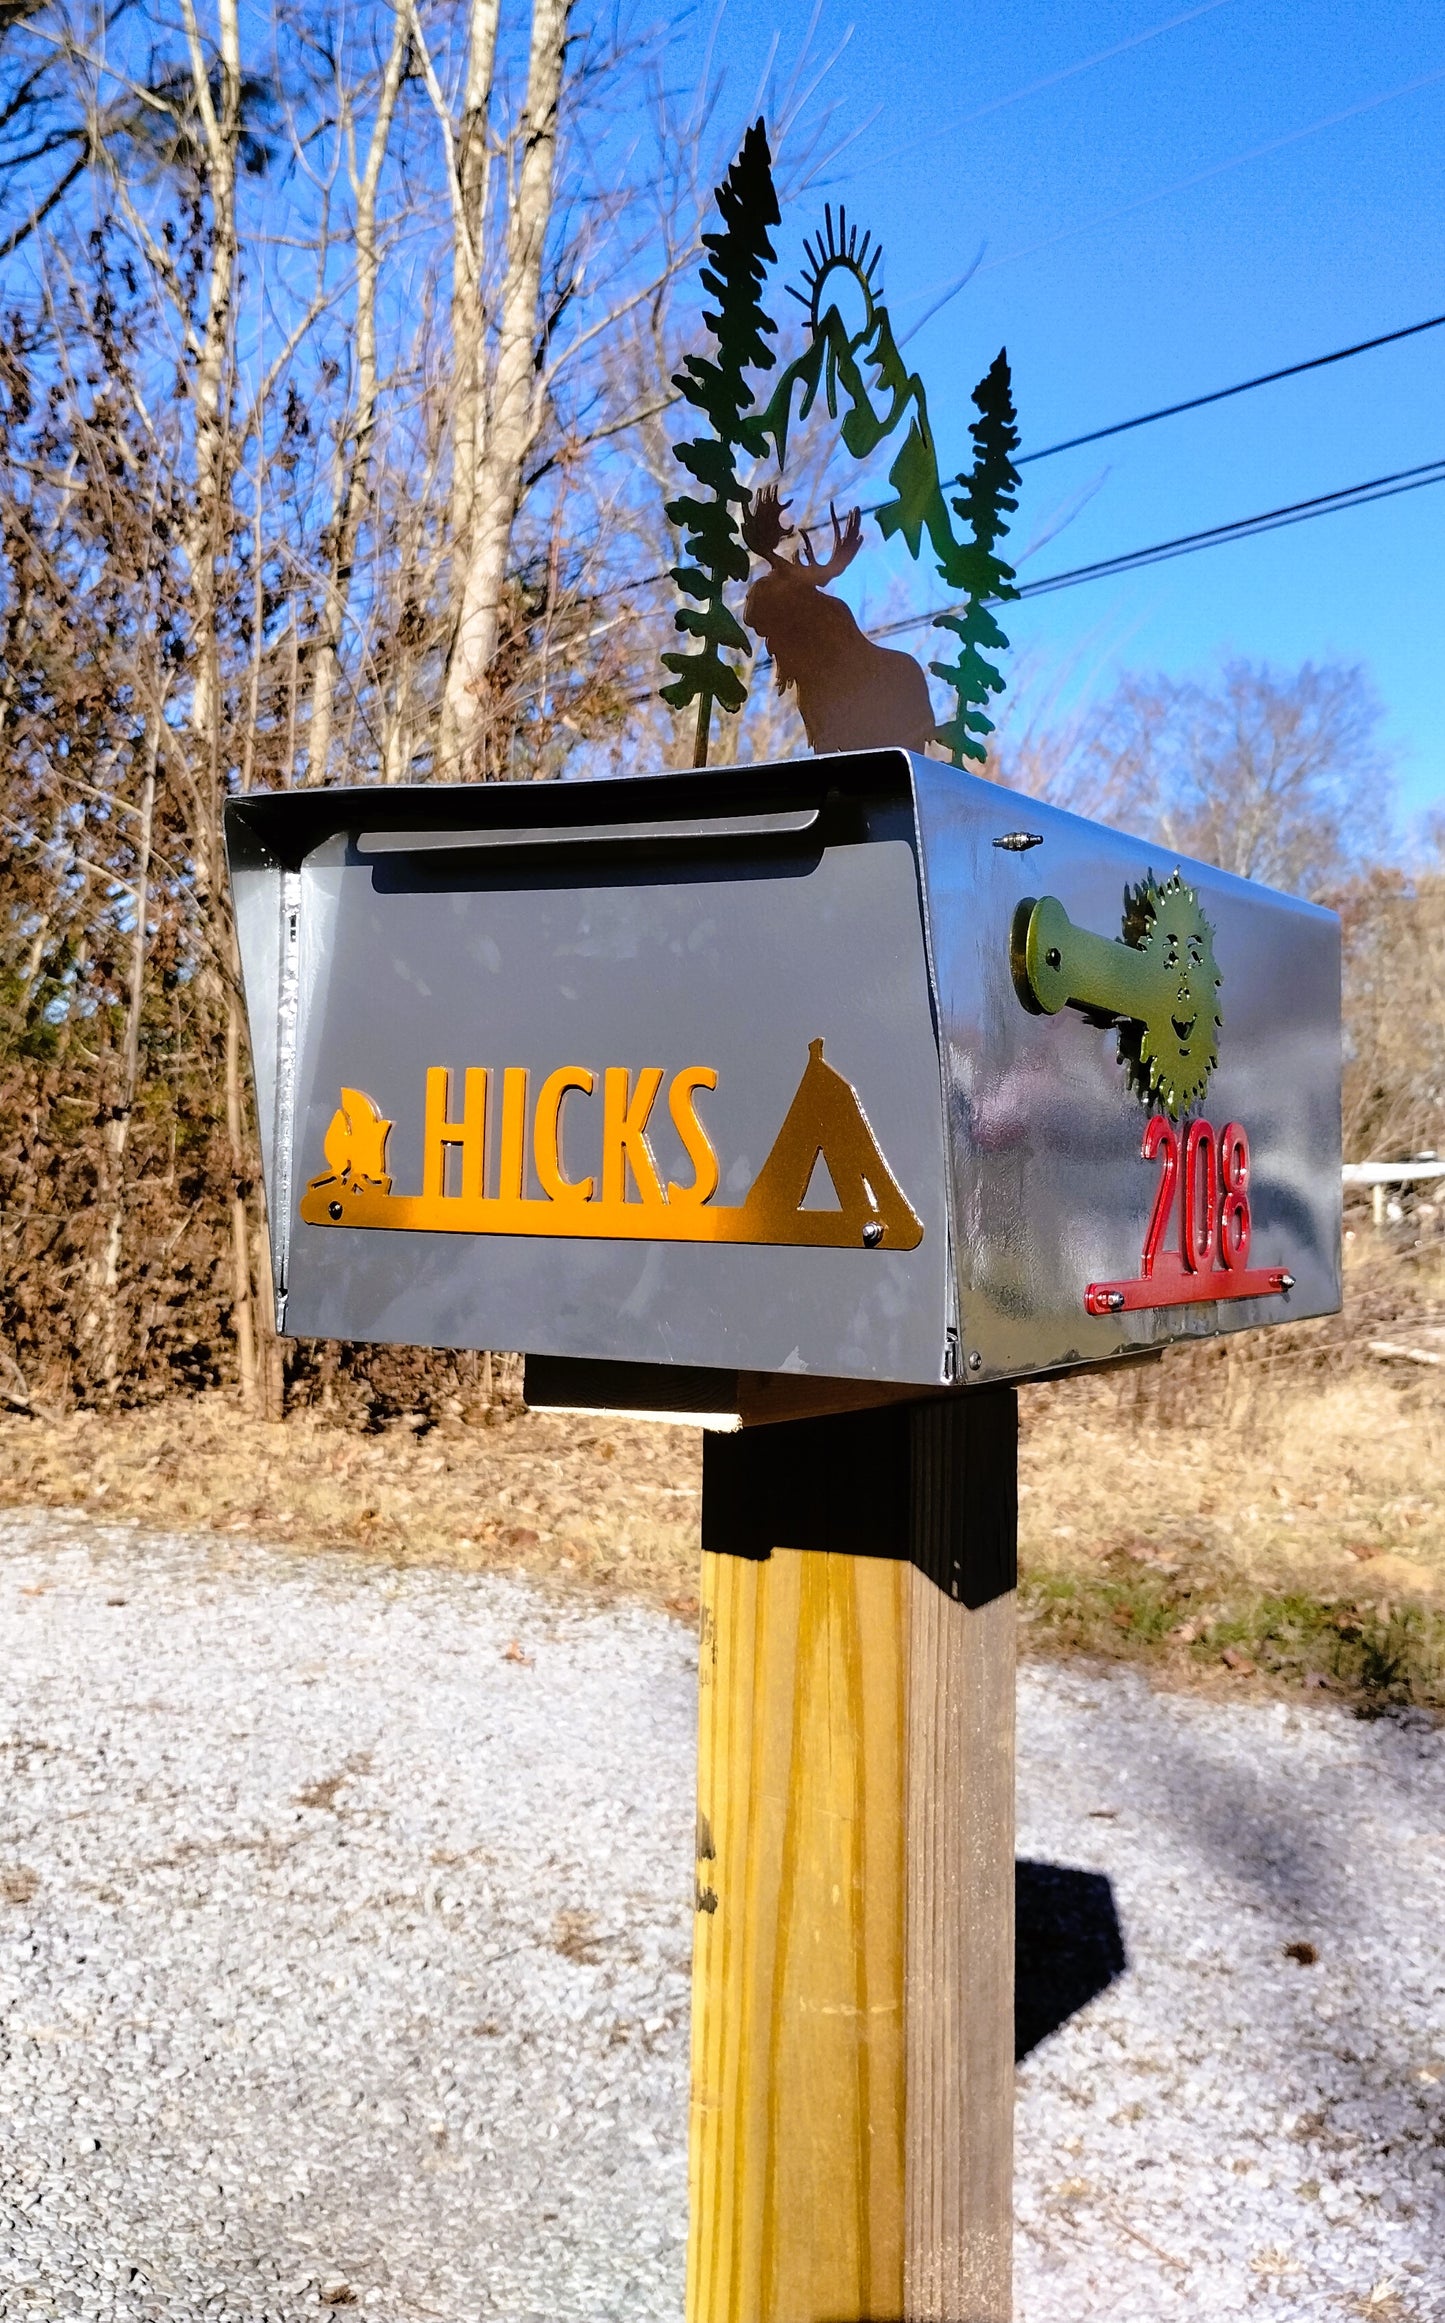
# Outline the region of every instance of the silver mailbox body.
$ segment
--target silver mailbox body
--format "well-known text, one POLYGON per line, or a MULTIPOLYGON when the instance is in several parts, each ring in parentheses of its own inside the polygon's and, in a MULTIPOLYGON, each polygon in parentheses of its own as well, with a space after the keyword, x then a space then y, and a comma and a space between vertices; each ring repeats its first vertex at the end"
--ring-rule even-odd
POLYGON ((1338 1307, 1340 1291, 1339 948, 1333 916, 902 751, 572 785, 334 790, 246 797, 228 808, 227 832, 253 1046, 281 1328, 294 1335, 468 1347, 709 1374, 812 1375, 895 1391, 1019 1378, 1338 1307))

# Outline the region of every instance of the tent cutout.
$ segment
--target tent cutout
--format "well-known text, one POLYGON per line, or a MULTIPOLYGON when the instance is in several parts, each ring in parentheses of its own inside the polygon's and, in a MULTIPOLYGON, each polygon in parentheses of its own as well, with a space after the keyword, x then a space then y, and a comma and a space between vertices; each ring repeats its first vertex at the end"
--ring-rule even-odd
POLYGON ((750 1234, 761 1242, 786 1243, 805 1238, 798 1231, 800 1218, 820 1216, 819 1206, 811 1200, 820 1164, 836 1196, 836 1208, 820 1212, 832 1224, 840 1219, 845 1239, 912 1249, 922 1238, 922 1226, 891 1172, 851 1084, 824 1060, 822 1038, 810 1042, 809 1061, 773 1146, 740 1210, 750 1234))

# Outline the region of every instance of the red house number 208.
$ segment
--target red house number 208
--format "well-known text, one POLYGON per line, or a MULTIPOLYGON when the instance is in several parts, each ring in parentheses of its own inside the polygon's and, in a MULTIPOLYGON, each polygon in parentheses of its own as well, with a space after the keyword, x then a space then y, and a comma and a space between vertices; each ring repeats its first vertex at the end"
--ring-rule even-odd
POLYGON ((1085 1311, 1095 1316, 1229 1300, 1249 1300, 1289 1293, 1296 1278, 1279 1265, 1251 1268, 1251 1156, 1248 1135, 1240 1122, 1230 1121, 1221 1131, 1202 1118, 1177 1126, 1158 1114, 1149 1119, 1141 1148, 1144 1161, 1159 1164, 1158 1184, 1144 1242, 1139 1276, 1133 1280, 1088 1283, 1084 1297, 1085 1311))
POLYGON ((1218 1263, 1231 1272, 1247 1269, 1251 1234, 1249 1141, 1243 1125, 1231 1121, 1218 1133, 1205 1119, 1192 1120, 1181 1133, 1161 1115, 1148 1122, 1143 1144, 1143 1158, 1160 1162, 1160 1180, 1142 1251, 1142 1277, 1152 1278, 1159 1254, 1168 1247, 1172 1213, 1178 1208, 1178 1252, 1187 1273, 1207 1273, 1218 1263))

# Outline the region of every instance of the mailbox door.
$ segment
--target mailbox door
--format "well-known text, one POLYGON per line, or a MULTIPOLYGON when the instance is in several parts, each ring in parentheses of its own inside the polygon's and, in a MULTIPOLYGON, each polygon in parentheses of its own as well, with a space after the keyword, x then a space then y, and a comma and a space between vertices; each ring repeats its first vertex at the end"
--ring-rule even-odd
POLYGON ((289 1206, 279 1252, 288 1333, 446 1346, 509 1347, 595 1359, 939 1384, 946 1375, 951 1320, 940 1081, 906 761, 893 753, 840 808, 814 767, 773 770, 763 806, 730 814, 718 784, 591 783, 548 795, 549 824, 517 833, 517 793, 332 794, 333 828, 300 851, 286 889, 295 920, 296 1045, 276 1142, 290 1166, 270 1173, 289 1206))

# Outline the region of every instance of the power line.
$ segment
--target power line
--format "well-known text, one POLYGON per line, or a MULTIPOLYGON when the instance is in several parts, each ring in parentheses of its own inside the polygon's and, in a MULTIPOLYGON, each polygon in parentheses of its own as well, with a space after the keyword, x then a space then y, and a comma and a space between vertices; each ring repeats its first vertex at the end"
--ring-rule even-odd
MULTIPOLYGON (((1360 506, 1445 481, 1445 462, 1445 457, 1297 502, 1058 573, 1025 584, 1009 602, 1031 599, 1091 580, 1120 575, 1212 546, 1226 544, 1348 508, 1360 506)), ((964 610, 960 604, 904 618, 880 627, 873 635, 896 635, 936 620, 939 614, 964 610)))
MULTIPOLYGON (((1275 383, 1423 333, 1445 325, 1445 313, 1381 335, 1252 378, 1248 380, 1082 434, 1017 458, 1018 467, 1076 448, 1275 383)), ((602 588, 589 600, 593 603, 637 589, 660 585, 673 577, 670 567, 602 588)), ((1045 584, 1030 584, 1019 594, 1042 593, 1045 586, 1062 585, 1057 579, 1045 584)), ((862 510, 864 515, 876 514, 879 503, 862 510)), ((950 480, 961 484, 965 479, 960 475, 950 480)))
MULTIPOLYGON (((1028 582, 1008 602, 1024 601, 1097 579, 1125 574, 1210 547, 1244 539, 1349 508, 1363 506, 1445 481, 1445 462, 1443 458, 1194 533, 1028 582)), ((933 623, 943 614, 964 612, 967 604, 960 602, 882 624, 866 633, 873 639, 898 635, 933 623)), ((772 656, 759 656, 751 665, 755 675, 773 668, 772 656)), ((632 704, 652 699, 654 688, 626 697, 632 704)))
POLYGON ((1224 400, 1272 383, 1324 367, 1445 325, 1445 313, 1408 326, 1250 379, 1085 433, 1020 457, 1015 464, 1021 466, 1224 400))
POLYGON ((1132 552, 1075 570, 1072 574, 1044 577, 1020 590, 1020 596, 1040 596, 1071 582, 1134 570, 1203 548, 1280 529, 1312 518, 1371 503, 1445 480, 1445 458, 1353 486, 1212 528, 1145 550, 1132 552))

